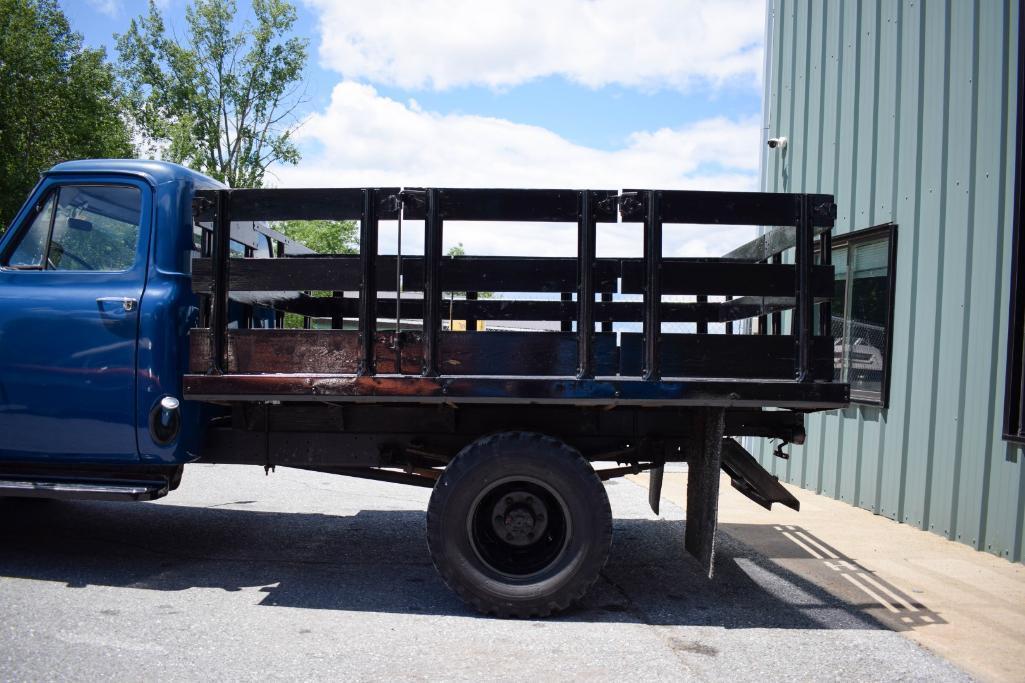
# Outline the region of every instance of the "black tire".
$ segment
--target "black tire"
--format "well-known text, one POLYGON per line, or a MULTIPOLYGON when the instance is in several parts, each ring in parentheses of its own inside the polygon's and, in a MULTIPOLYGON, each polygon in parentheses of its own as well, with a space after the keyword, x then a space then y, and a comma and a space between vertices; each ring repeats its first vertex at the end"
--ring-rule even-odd
POLYGON ((597 579, 609 555, 612 532, 611 512, 605 488, 588 461, 579 452, 558 440, 537 433, 509 432, 488 436, 464 448, 448 466, 434 487, 427 514, 427 540, 433 562, 448 586, 477 611, 502 617, 543 617, 565 609, 580 599, 597 579))

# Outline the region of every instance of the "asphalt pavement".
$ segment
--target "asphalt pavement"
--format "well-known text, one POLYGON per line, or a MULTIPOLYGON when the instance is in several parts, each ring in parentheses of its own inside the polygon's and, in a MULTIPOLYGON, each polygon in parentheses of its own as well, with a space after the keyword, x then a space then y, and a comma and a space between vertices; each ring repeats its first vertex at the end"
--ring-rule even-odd
POLYGON ((547 620, 500 620, 478 616, 451 594, 434 571, 423 539, 429 490, 285 469, 266 475, 256 467, 196 465, 188 467, 181 488, 159 502, 131 504, 0 499, 0 680, 143 678, 165 680, 334 679, 357 680, 655 680, 964 680, 967 675, 864 613, 863 605, 845 603, 726 534, 720 534, 715 578, 709 580, 683 550, 684 516, 680 508, 664 500, 660 519, 649 512, 646 489, 624 479, 606 484, 616 520, 612 557, 582 607, 547 620))

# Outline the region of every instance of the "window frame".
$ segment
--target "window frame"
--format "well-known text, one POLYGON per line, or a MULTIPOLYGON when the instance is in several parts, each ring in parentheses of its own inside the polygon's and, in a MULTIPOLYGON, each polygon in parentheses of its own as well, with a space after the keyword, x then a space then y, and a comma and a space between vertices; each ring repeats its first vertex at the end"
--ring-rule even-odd
MULTIPOLYGON (((895 302, 898 224, 891 222, 882 224, 834 236, 831 243, 830 263, 833 263, 833 252, 841 248, 847 249, 848 263, 853 250, 857 245, 888 238, 887 267, 887 279, 888 293, 885 342, 881 386, 878 398, 867 392, 851 391, 850 402, 885 409, 889 407, 893 342, 893 330, 895 302)), ((853 285, 852 271, 848 268, 845 286, 844 319, 846 325, 851 303, 851 296, 853 285)))
MULTIPOLYGON (((1022 234, 1021 219, 1022 215, 1021 176, 1023 149, 1023 110, 1025 106, 1025 89, 1019 82, 1018 91, 1015 153, 1013 218, 1012 229, 1012 259, 1010 277, 1010 288, 1004 404, 1002 430, 1002 438, 1007 441, 1025 444, 1025 292, 1025 238, 1022 234)), ((1025 39, 1019 37, 1018 67, 1019 81, 1025 67, 1025 39)))
POLYGON ((29 211, 20 219, 13 222, 8 231, 10 239, 4 241, 0 255, 0 271, 10 272, 62 273, 109 275, 116 275, 134 272, 146 254, 141 250, 144 244, 144 231, 148 229, 146 221, 146 191, 142 184, 130 181, 98 181, 94 179, 83 181, 69 179, 55 182, 44 186, 29 211), (115 187, 132 189, 139 193, 139 216, 133 261, 129 267, 117 270, 57 269, 48 267, 48 257, 59 207, 61 191, 69 187, 115 187), (19 248, 33 222, 50 198, 54 199, 54 209, 50 218, 40 266, 10 266, 8 261, 19 248))

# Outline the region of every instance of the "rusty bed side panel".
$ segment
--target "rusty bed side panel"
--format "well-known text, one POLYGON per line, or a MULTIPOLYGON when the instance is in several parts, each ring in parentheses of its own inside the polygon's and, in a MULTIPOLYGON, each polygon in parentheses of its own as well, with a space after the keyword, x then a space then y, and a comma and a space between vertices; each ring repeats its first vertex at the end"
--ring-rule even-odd
MULTIPOLYGON (((230 373, 305 373, 356 374, 360 365, 359 333, 348 330, 243 330, 229 330, 226 371, 230 373)), ((439 367, 443 374, 476 375, 572 375, 576 369, 576 338, 573 333, 491 332, 486 336, 462 333, 441 333, 439 367)), ((401 343, 397 344, 395 334, 391 332, 375 334, 375 366, 379 374, 420 374, 423 364, 423 337, 420 332, 401 332, 401 343), (401 350, 401 369, 397 368, 398 354, 401 350)), ((616 374, 619 365, 614 333, 595 333, 595 361, 600 374, 616 374)), ((208 330, 196 328, 190 332, 190 371, 205 372, 209 366, 210 346, 208 330)))
MULTIPOLYGON (((439 369, 445 375, 536 376, 568 376, 577 374, 578 352, 575 333, 495 331, 482 333, 442 332, 439 336, 439 369)), ((350 330, 228 330, 226 373, 282 373, 357 374, 360 356, 358 333, 350 330)), ((783 336, 674 334, 664 335, 661 350, 663 373, 669 377, 756 379, 789 379, 794 375, 793 338, 783 336)), ((592 340, 593 371, 599 376, 640 376, 642 363, 641 334, 621 333, 622 348, 616 346, 616 333, 594 333, 592 340)), ((423 340, 420 332, 403 332, 398 346, 394 333, 377 333, 374 354, 378 374, 420 374, 423 366, 423 340), (401 352, 401 369, 397 368, 398 348, 401 352)), ((831 379, 833 347, 832 338, 814 337, 813 368, 815 379, 831 379)), ((191 332, 191 372, 202 373, 209 368, 210 344, 208 330, 196 329, 191 332)))
MULTIPOLYGON (((359 332, 350 330, 229 330, 226 372, 267 372, 286 373, 315 372, 341 374, 354 374, 358 371, 360 358, 359 332)), ((389 374, 418 371, 421 363, 419 344, 403 347, 401 370, 397 370, 397 360, 392 335, 379 332, 375 337, 375 352, 378 372, 389 374)), ((190 331, 190 372, 205 372, 210 364, 211 345, 208 330, 197 328, 190 331)))

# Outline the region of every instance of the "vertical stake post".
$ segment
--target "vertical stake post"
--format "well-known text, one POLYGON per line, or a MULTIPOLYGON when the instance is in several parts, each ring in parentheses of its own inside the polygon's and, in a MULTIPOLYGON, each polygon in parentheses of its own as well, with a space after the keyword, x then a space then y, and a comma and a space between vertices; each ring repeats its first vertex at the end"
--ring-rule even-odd
POLYGON ((423 355, 422 375, 428 377, 438 376, 438 346, 441 324, 441 300, 440 265, 442 246, 442 235, 443 227, 439 202, 440 198, 436 189, 426 189, 425 237, 424 250, 423 355))
POLYGON ((213 266, 213 283, 210 330, 212 351, 209 374, 219 375, 224 373, 227 365, 226 341, 228 320, 229 285, 230 229, 231 225, 230 208, 230 190, 226 189, 216 192, 216 219, 214 227, 212 260, 213 266))
MULTIPOLYGON (((758 325, 758 335, 767 335, 768 333, 769 315, 764 314, 757 317, 758 325)), ((758 263, 770 264, 771 259, 767 257, 758 263)))
POLYGON ((811 287, 813 267, 814 234, 808 196, 802 194, 797 196, 796 255, 796 281, 797 298, 795 310, 796 323, 795 327, 797 352, 796 379, 801 382, 812 381, 811 364, 811 347, 813 324, 813 300, 811 287))
MULTIPOLYGON (((782 312, 778 311, 771 314, 771 334, 778 336, 782 334, 782 312)), ((782 264, 783 259, 781 254, 775 254, 772 258, 772 264, 782 264)))
MULTIPOLYGON (((477 331, 478 322, 477 318, 468 316, 465 322, 467 332, 473 332, 477 331)), ((478 300, 478 292, 472 291, 466 291, 466 301, 469 302, 478 300)), ((471 304, 467 303, 467 309, 469 310, 471 304)))
MULTIPOLYGON (((603 308, 603 319, 601 323, 601 332, 613 332, 613 322, 605 318, 610 315, 607 308, 603 308)), ((600 294, 600 301, 603 303, 609 303, 613 302, 613 292, 609 291, 602 291, 600 294)))
POLYGON ((592 345, 594 330, 594 303, 595 299, 594 278, 595 247, 596 241, 596 224, 593 212, 593 200, 591 191, 585 190, 580 193, 580 206, 578 222, 578 308, 577 325, 578 347, 578 378, 589 378, 594 376, 593 368, 592 345))
POLYGON ((378 242, 377 193, 374 188, 363 189, 363 205, 360 230, 360 256, 361 278, 358 318, 361 355, 358 374, 362 376, 375 374, 376 368, 374 349, 376 338, 376 308, 377 298, 376 267, 378 242))
MULTIPOLYGON (((819 309, 820 335, 828 337, 832 335, 831 308, 831 301, 821 303, 819 309)), ((827 231, 820 236, 820 263, 824 265, 831 265, 832 237, 831 232, 827 231)))
POLYGON ((335 300, 333 313, 330 320, 331 329, 344 329, 344 316, 341 314, 339 301, 344 297, 344 291, 336 291, 331 292, 331 297, 335 300))
MULTIPOLYGON (((572 330, 573 321, 571 317, 563 317, 560 322, 560 331, 565 332, 571 332, 572 330)), ((573 292, 562 292, 560 295, 560 302, 572 302, 573 292)))
POLYGON ((643 380, 657 380, 661 378, 660 355, 661 327, 661 296, 662 244, 661 193, 657 191, 647 191, 647 212, 644 231, 644 254, 645 278, 643 335, 644 341, 644 357, 643 380))

